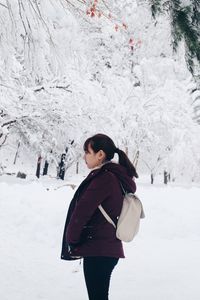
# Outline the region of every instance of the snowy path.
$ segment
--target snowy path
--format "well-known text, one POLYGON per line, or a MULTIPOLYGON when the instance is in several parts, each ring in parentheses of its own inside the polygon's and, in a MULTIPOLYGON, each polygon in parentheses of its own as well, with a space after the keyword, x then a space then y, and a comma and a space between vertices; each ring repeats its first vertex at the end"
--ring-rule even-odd
MULTIPOLYGON (((39 299, 48 300, 87 300, 87 295, 83 279, 82 268, 78 262, 66 262, 60 260, 60 253, 62 234, 68 204, 74 192, 69 186, 54 190, 59 181, 51 180, 38 181, 9 180, 5 177, 0 177, 0 235, 1 239, 0 248, 0 300, 35 300, 39 299)), ((113 275, 110 299, 117 300, 200 300, 200 287, 199 282, 200 268, 200 188, 195 187, 189 188, 156 186, 152 187, 141 183, 138 187, 138 194, 143 200, 146 216, 142 221, 140 235, 131 243, 125 245, 126 259, 121 260, 113 275)))

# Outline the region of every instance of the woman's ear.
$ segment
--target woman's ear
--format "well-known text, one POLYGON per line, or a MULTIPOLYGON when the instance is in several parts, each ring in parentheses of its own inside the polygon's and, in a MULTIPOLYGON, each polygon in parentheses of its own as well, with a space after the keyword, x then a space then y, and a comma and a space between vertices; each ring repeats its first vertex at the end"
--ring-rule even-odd
POLYGON ((103 150, 99 150, 99 160, 100 158, 103 162, 105 160, 106 156, 105 152, 103 150))

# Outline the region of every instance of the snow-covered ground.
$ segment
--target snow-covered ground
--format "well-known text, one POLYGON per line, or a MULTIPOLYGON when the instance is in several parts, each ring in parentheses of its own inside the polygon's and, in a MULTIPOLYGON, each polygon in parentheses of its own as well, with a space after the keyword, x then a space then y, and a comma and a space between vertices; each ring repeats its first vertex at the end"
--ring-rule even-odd
MULTIPOLYGON (((78 184, 83 176, 71 177, 69 181, 62 182, 52 178, 37 180, 31 177, 26 180, 5 176, 0 176, 0 235, 1 239, 0 246, 0 300, 35 300, 39 299, 48 300, 87 300, 87 295, 82 272, 82 266, 77 262, 68 262, 60 260, 61 241, 67 208, 74 191, 71 187, 62 185, 72 183, 78 184)), ((142 222, 140 232, 134 241, 125 245, 126 259, 121 259, 113 274, 110 293, 110 299, 121 300, 200 300, 199 274, 200 273, 200 187, 184 187, 172 185, 166 186, 159 184, 151 186, 140 179, 138 183, 138 194, 143 201, 146 217, 142 222)))

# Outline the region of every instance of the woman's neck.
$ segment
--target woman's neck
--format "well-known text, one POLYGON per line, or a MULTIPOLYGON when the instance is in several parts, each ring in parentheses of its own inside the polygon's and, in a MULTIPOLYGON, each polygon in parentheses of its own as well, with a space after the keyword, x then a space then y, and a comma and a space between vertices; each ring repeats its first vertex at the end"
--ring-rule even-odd
POLYGON ((111 162, 110 160, 108 161, 106 161, 97 166, 92 169, 93 170, 99 169, 104 165, 111 162))

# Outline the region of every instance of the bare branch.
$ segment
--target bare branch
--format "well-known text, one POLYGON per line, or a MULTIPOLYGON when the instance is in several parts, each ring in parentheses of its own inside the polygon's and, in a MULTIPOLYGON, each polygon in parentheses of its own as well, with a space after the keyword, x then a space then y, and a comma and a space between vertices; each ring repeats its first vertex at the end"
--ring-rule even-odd
POLYGON ((2 124, 1 127, 4 127, 11 124, 16 123, 17 120, 15 119, 16 120, 12 120, 2 124))
MULTIPOLYGON (((68 89, 70 85, 65 86, 61 86, 57 85, 55 86, 51 86, 48 88, 55 89, 53 88, 62 89, 68 92, 72 93, 72 91, 68 89)), ((34 92, 41 92, 39 91, 45 90, 45 86, 44 88, 43 86, 39 88, 34 90, 34 92)))
POLYGON ((4 8, 8 9, 9 8, 5 5, 1 3, 0 2, 0 6, 4 7, 4 8))
POLYGON ((0 115, 2 118, 6 116, 6 112, 5 114, 2 108, 0 111, 0 115))
POLYGON ((49 88, 54 88, 63 89, 68 92, 72 93, 72 91, 70 90, 68 90, 68 88, 70 85, 66 86, 67 87, 63 86, 59 86, 51 87, 49 88))
POLYGON ((20 5, 22 5, 20 1, 18 0, 19 12, 19 13, 23 27, 24 27, 25 34, 27 35, 27 32, 25 24, 23 19, 22 12, 22 6, 20 5))
POLYGON ((33 3, 29 0, 29 2, 33 10, 37 16, 42 22, 44 26, 45 27, 48 34, 51 42, 53 46, 55 46, 50 32, 49 28, 44 19, 42 15, 38 4, 37 1, 34 0, 34 1, 36 8, 34 7, 33 3))
POLYGON ((40 87, 42 88, 35 89, 34 92, 40 92, 41 90, 45 90, 45 88, 44 87, 40 87))
POLYGON ((12 29, 14 30, 16 23, 15 25, 15 20, 13 14, 11 6, 8 0, 6 0, 8 10, 9 14, 12 24, 12 29))
POLYGON ((2 124, 1 127, 6 127, 4 126, 10 125, 17 122, 18 120, 23 119, 29 117, 28 114, 27 116, 23 116, 15 119, 13 120, 8 121, 2 124))
MULTIPOLYGON (((0 146, 0 147, 4 145, 7 139, 8 135, 9 134, 5 135, 4 139, 0 146)), ((0 137, 1 139, 1 135, 0 137)))

